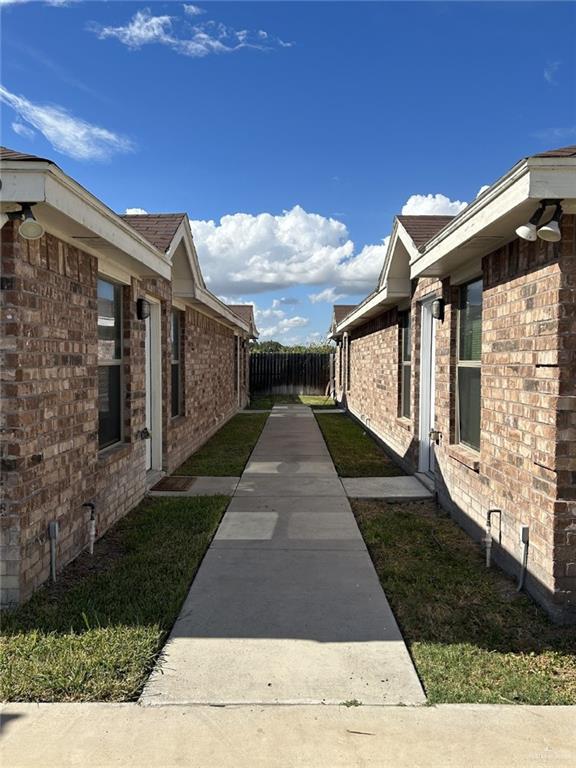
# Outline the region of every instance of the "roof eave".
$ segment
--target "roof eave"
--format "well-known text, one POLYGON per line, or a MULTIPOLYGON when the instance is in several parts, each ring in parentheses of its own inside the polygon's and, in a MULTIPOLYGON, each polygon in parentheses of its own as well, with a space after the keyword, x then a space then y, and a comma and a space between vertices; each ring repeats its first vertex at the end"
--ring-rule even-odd
POLYGON ((545 198, 572 200, 576 197, 576 158, 559 158, 555 157, 539 158, 531 157, 521 161, 468 206, 428 242, 416 258, 410 262, 411 278, 426 276, 443 277, 459 265, 473 258, 480 258, 514 238, 514 227, 530 216, 535 202, 545 198))
POLYGON ((351 330, 367 322, 374 317, 379 315, 387 309, 410 297, 410 280, 401 280, 399 279, 394 281, 393 285, 387 285, 375 293, 371 298, 361 305, 340 322, 336 327, 335 336, 339 336, 343 333, 351 330))
POLYGON ((29 202, 39 204, 38 218, 47 230, 67 242, 97 256, 103 255, 111 259, 128 257, 130 268, 138 275, 156 274, 170 279, 170 263, 166 255, 157 249, 113 211, 60 169, 57 165, 48 161, 34 161, 2 160, 2 202, 29 202))

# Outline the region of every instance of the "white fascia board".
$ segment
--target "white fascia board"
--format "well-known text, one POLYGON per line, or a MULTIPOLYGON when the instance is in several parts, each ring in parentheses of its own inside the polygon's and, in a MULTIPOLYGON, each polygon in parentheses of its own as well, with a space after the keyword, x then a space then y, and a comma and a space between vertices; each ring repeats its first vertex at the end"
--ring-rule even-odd
POLYGON ((393 306, 403 299, 410 296, 410 279, 398 279, 389 280, 385 287, 377 292, 374 296, 347 316, 337 327, 336 332, 338 334, 363 324, 368 321, 371 317, 381 313, 385 309, 393 306))
POLYGON ((411 263, 411 278, 419 277, 424 272, 432 274, 431 268, 445 257, 460 247, 469 240, 483 231, 486 227, 503 217, 511 210, 527 200, 529 195, 529 177, 525 163, 522 171, 518 176, 512 179, 507 179, 508 183, 495 186, 465 209, 436 236, 427 245, 425 251, 419 254, 419 258, 411 263))
POLYGON ((398 225, 398 236, 401 241, 405 247, 409 254, 411 262, 419 257, 420 253, 417 247, 412 238, 401 222, 397 219, 398 225))
POLYGON ((546 198, 570 200, 576 198, 576 158, 529 158, 518 163, 503 177, 459 214, 428 243, 423 253, 419 253, 417 258, 411 262, 411 278, 415 278, 425 273, 442 275, 444 271, 440 263, 444 258, 455 251, 488 227, 512 212, 517 207, 532 200, 537 201, 546 198))
MULTIPOLYGON (((143 273, 151 272, 169 280, 171 276, 171 265, 168 259, 113 211, 71 178, 54 165, 46 162, 21 162, 8 160, 2 163, 2 197, 4 202, 41 202, 51 207, 58 213, 74 221, 129 257, 144 267, 143 273)), ((75 246, 85 250, 85 245, 73 240, 73 236, 59 229, 58 235, 75 246)), ((98 255, 98 246, 86 249, 98 255)), ((106 253, 108 259, 113 259, 112 254, 106 253)))
POLYGON ((216 320, 227 327, 235 329, 239 329, 247 335, 251 335, 251 330, 250 325, 241 320, 231 309, 207 289, 193 284, 193 281, 174 281, 173 286, 173 295, 178 298, 193 306, 204 314, 216 320))
POLYGON ((378 282, 378 288, 381 289, 385 286, 386 278, 393 253, 397 243, 398 237, 398 227, 399 223, 397 218, 394 219, 392 234, 391 233, 378 282))
POLYGON ((197 285, 202 288, 206 287, 201 271, 197 254, 191 231, 189 217, 186 215, 176 231, 174 237, 166 254, 171 263, 177 248, 181 240, 184 240, 185 249, 187 253, 193 277, 197 285))

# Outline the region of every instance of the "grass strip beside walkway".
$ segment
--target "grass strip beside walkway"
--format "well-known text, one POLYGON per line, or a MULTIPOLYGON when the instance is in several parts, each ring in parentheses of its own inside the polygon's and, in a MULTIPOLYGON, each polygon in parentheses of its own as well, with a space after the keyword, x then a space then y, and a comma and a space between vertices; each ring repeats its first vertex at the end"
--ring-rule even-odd
POLYGON ((193 454, 175 471, 174 475, 229 477, 236 477, 241 475, 266 422, 269 414, 247 414, 243 413, 235 416, 229 421, 197 451, 193 454))
POLYGON ((481 548, 432 502, 393 504, 376 501, 352 500, 352 506, 380 579, 406 640, 430 703, 511 703, 541 705, 576 704, 576 634, 573 628, 553 625, 544 612, 526 595, 517 593, 515 584, 497 568, 486 570, 481 548))
POLYGON ((316 409, 320 409, 333 408, 337 407, 333 399, 329 396, 313 395, 260 395, 252 398, 250 404, 249 409, 256 410, 272 409, 276 405, 306 405, 316 409))
POLYGON ((83 553, 60 574, 57 582, 38 591, 28 603, 3 615, 0 651, 0 699, 14 701, 125 701, 137 698, 185 598, 198 567, 229 501, 228 497, 159 498, 146 500, 109 530, 96 544, 94 556, 83 553))
POLYGON ((345 414, 317 414, 316 419, 321 429, 339 476, 344 477, 385 477, 400 476, 405 474, 402 470, 384 451, 377 443, 360 425, 345 414))

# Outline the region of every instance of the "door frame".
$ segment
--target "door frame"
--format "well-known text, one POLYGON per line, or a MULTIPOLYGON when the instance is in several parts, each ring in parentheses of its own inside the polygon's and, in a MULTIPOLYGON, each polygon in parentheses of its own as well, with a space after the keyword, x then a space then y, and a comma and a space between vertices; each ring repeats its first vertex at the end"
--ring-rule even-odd
POLYGON ((432 312, 432 304, 436 296, 421 301, 420 327, 419 392, 419 471, 428 474, 433 474, 435 469, 434 443, 430 438, 430 430, 434 429, 435 417, 435 352, 436 328, 432 312))
MULTIPOLYGON (((162 470, 163 455, 162 402, 162 355, 161 332, 161 305, 158 299, 145 295, 146 300, 150 303, 150 316, 146 322, 150 323, 150 347, 145 342, 145 355, 148 350, 150 362, 150 373, 149 380, 146 374, 147 365, 145 360, 145 391, 150 390, 150 431, 151 463, 147 470, 149 472, 162 470)), ((145 411, 148 416, 146 403, 145 411)))

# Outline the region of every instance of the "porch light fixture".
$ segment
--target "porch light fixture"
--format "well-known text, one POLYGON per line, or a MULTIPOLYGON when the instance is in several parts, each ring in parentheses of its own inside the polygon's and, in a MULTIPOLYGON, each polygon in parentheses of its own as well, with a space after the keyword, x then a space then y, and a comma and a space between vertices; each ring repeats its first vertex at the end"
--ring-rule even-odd
POLYGON ((560 202, 557 202, 554 213, 551 220, 546 224, 540 227, 539 228, 537 233, 538 237, 547 242, 557 242, 561 240, 561 233, 559 223, 562 213, 562 208, 560 202))
POLYGON ((20 236, 28 240, 36 240, 41 238, 45 232, 44 228, 35 218, 31 210, 33 203, 21 203, 21 211, 7 213, 8 220, 20 220, 21 222, 18 232, 20 236))
POLYGON ((139 298, 136 303, 137 315, 137 319, 144 320, 150 317, 151 308, 150 304, 147 300, 143 298, 139 298))
POLYGON ((519 226, 516 230, 516 234, 521 238, 534 243, 538 237, 546 241, 553 242, 558 242, 561 238, 559 223, 562 214, 561 201, 555 200, 543 199, 535 212, 532 216, 527 224, 519 226), (547 207, 555 205, 555 211, 551 220, 542 226, 540 223, 541 219, 547 207))

